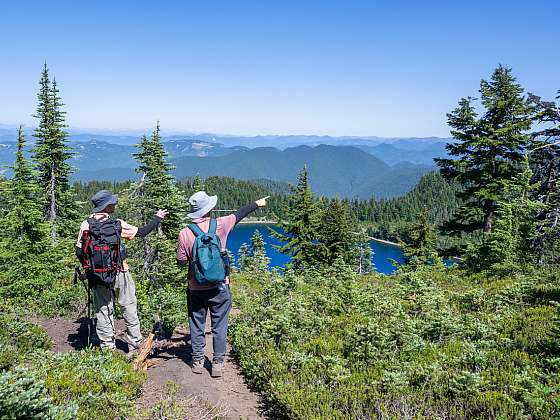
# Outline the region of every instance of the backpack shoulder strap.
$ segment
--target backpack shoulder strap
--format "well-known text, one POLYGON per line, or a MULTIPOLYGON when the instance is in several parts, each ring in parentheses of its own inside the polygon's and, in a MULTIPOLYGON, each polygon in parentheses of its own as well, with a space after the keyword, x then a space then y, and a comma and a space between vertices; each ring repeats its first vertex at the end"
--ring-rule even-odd
POLYGON ((217 226, 217 220, 213 218, 209 220, 210 221, 208 233, 209 234, 215 235, 216 234, 217 226))
POLYGON ((191 231, 192 231, 196 238, 197 237, 203 235, 204 235, 204 233, 197 224, 193 223, 187 226, 191 231))
POLYGON ((90 234, 97 231, 100 223, 98 220, 93 217, 91 217, 87 219, 87 220, 89 228, 88 229, 90 232, 90 234))
POLYGON ((117 219, 113 219, 113 224, 116 232, 119 238, 122 232, 122 225, 121 220, 117 219))

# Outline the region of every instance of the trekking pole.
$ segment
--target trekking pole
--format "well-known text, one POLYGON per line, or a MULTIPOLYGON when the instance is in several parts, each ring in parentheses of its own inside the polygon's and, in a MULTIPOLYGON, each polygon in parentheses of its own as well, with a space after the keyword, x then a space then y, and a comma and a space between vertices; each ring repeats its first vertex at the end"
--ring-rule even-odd
POLYGON ((87 340, 86 344, 88 348, 92 345, 91 338, 93 323, 92 319, 91 298, 91 285, 88 279, 87 290, 87 318, 88 316, 87 325, 87 340))
POLYGON ((87 332, 86 347, 89 347, 91 344, 91 334, 92 330, 91 325, 92 321, 91 312, 91 288, 90 283, 85 273, 82 273, 79 267, 75 267, 74 278, 74 284, 77 284, 78 278, 86 290, 87 300, 87 307, 86 311, 87 321, 87 332))

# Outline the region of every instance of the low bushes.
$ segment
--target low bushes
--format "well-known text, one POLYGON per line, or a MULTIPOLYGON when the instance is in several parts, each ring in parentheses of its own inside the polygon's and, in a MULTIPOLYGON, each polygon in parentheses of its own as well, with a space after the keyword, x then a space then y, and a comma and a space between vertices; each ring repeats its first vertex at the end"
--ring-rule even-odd
POLYGON ((169 336, 177 325, 187 325, 188 321, 188 315, 186 285, 178 286, 167 284, 157 287, 152 285, 147 281, 136 281, 136 292, 139 316, 141 324, 142 331, 146 332, 151 331, 154 323, 154 315, 158 314, 162 321, 163 328, 169 336))
POLYGON ((515 418, 527 417, 547 419, 560 416, 560 361, 558 325, 560 315, 557 302, 543 299, 550 297, 560 284, 560 276, 540 274, 497 280, 482 277, 470 278, 460 271, 427 268, 390 277, 379 275, 360 277, 339 268, 325 272, 289 273, 284 277, 273 277, 264 284, 262 279, 248 275, 236 277, 233 283, 236 302, 242 311, 231 330, 231 340, 239 360, 248 377, 285 416, 296 418, 376 418, 380 417, 515 418))
POLYGON ((108 351, 101 351, 97 349, 89 349, 84 351, 65 353, 39 352, 34 355, 31 365, 43 381, 54 403, 62 406, 72 404, 77 407, 78 418, 85 419, 118 418, 129 415, 141 390, 141 386, 145 378, 145 374, 134 370, 131 364, 123 355, 108 351))
POLYGON ((146 374, 134 371, 131 364, 124 356, 112 352, 95 349, 68 353, 54 353, 50 351, 51 341, 43 329, 24 320, 0 307, 0 418, 21 418, 54 419, 77 418, 82 419, 123 418, 133 412, 135 402, 141 390, 141 386, 146 374))
POLYGON ((25 358, 27 354, 39 349, 44 350, 50 349, 51 345, 51 341, 45 330, 29 322, 25 321, 13 313, 3 311, 0 307, 0 370, 7 369, 14 366, 25 358))
POLYGON ((2 419, 46 419, 69 420, 75 418, 77 411, 75 405, 65 406, 57 406, 49 395, 43 381, 39 380, 34 373, 26 369, 18 369, 12 372, 4 372, 0 374, 0 411, 2 419))
POLYGON ((55 246, 47 248, 39 255, 33 255, 32 250, 18 249, 19 254, 7 253, 0 248, 0 298, 11 306, 19 307, 34 315, 53 316, 67 315, 74 310, 79 300, 83 300, 84 292, 81 285, 73 285, 73 268, 77 263, 74 253, 74 243, 70 240, 62 240, 55 246))

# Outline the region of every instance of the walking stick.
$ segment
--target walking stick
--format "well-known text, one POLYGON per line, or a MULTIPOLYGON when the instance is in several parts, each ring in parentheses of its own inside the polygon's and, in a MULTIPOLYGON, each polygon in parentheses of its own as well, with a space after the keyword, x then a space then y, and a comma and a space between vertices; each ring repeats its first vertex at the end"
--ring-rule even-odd
POLYGON ((90 283, 85 273, 82 272, 79 266, 75 267, 74 280, 74 284, 77 284, 77 281, 80 280, 86 290, 87 298, 87 332, 86 347, 90 347, 92 343, 91 342, 92 325, 91 296, 91 288, 90 283))

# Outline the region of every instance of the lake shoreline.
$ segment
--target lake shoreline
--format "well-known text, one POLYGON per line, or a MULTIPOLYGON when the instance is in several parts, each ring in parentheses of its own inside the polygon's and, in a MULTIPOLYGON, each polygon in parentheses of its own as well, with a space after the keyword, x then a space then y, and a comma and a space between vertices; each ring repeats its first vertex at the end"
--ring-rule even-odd
POLYGON ((369 237, 369 240, 376 243, 381 244, 395 248, 397 248, 401 249, 402 247, 402 245, 401 244, 385 240, 371 237, 369 237))
MULTIPOLYGON (((278 225, 278 222, 273 221, 269 220, 258 220, 244 219, 237 224, 242 225, 240 224, 249 225, 253 224, 257 225, 278 225)), ((401 244, 373 237, 369 237, 368 239, 373 242, 384 245, 396 248, 402 248, 401 244)))
POLYGON ((249 220, 245 219, 243 220, 242 220, 238 223, 239 225, 244 224, 248 225, 252 224, 269 225, 277 225, 278 223, 273 221, 263 220, 249 220))

